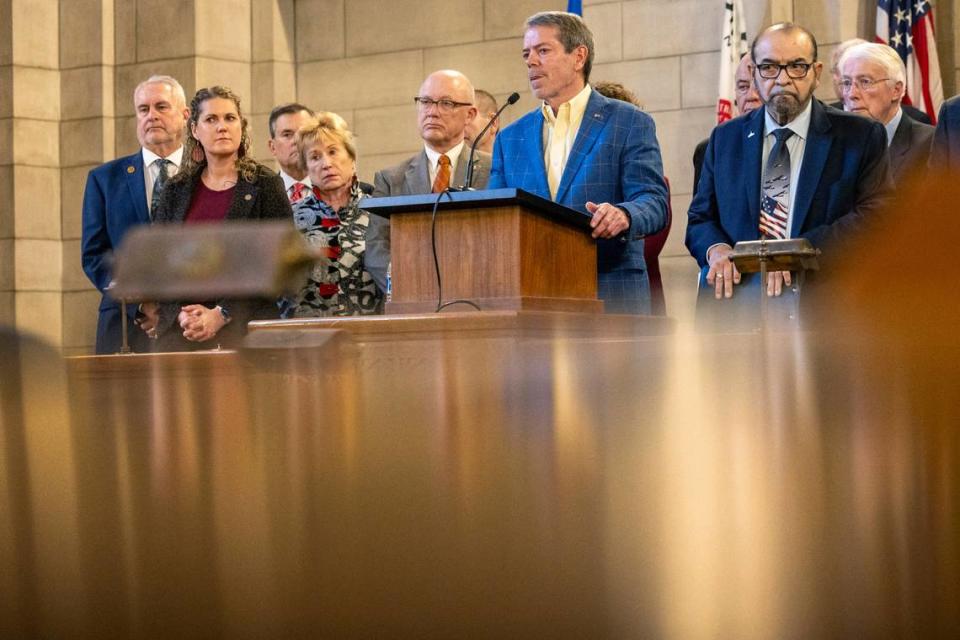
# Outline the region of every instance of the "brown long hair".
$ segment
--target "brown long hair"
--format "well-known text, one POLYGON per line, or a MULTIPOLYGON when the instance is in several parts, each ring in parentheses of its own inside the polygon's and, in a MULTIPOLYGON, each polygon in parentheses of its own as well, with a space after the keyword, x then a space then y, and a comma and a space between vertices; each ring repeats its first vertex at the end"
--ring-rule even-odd
POLYGON ((207 161, 200 142, 193 136, 192 129, 197 123, 199 119, 203 103, 212 98, 220 98, 229 100, 233 102, 241 119, 242 127, 241 139, 237 154, 236 167, 240 178, 252 183, 256 181, 259 164, 249 156, 249 128, 247 119, 242 114, 239 97, 230 89, 223 86, 216 85, 207 88, 203 88, 197 91, 190 104, 190 115, 188 119, 184 147, 183 159, 179 173, 185 176, 191 176, 206 165, 207 161), (199 161, 195 159, 195 155, 203 158, 199 161))

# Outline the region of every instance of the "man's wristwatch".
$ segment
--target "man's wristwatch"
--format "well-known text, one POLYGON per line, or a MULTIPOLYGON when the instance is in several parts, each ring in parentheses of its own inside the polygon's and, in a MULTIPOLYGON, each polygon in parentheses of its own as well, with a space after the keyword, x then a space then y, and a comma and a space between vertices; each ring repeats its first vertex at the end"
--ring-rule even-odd
POLYGON ((225 325, 230 323, 232 319, 231 314, 230 316, 229 310, 222 306, 218 305, 217 309, 218 309, 224 321, 225 325))

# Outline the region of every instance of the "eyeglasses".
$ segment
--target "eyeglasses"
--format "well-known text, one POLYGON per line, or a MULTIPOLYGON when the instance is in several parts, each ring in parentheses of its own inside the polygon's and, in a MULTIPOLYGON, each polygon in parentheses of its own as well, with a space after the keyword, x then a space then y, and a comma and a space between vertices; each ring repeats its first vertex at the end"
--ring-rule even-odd
POLYGON ((448 113, 453 111, 456 107, 471 106, 473 104, 460 102, 447 99, 434 100, 428 97, 416 96, 414 101, 418 108, 423 111, 427 111, 432 106, 437 106, 442 113, 448 113))
POLYGON ((778 78, 782 70, 786 70, 787 76, 792 79, 800 79, 806 76, 813 63, 796 62, 792 62, 787 64, 761 63, 755 66, 761 78, 770 79, 774 79, 778 78))
POLYGON ((864 77, 861 77, 854 80, 847 78, 841 80, 840 85, 843 93, 847 93, 855 86, 862 91, 870 91, 878 83, 891 80, 890 78, 872 79, 864 77))

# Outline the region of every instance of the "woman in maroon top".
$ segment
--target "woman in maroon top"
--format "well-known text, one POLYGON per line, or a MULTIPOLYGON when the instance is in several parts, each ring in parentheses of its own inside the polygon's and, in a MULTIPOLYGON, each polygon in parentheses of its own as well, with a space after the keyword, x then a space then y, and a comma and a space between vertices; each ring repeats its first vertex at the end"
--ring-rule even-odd
MULTIPOLYGON (((226 87, 214 86, 199 90, 192 100, 181 169, 165 185, 155 213, 156 223, 212 224, 236 220, 291 219, 292 213, 280 176, 249 157, 249 141, 247 121, 242 115, 239 98, 226 87)), ((149 336, 157 339, 156 351, 175 351, 213 348, 220 344, 232 344, 244 335, 248 320, 279 317, 274 300, 218 300, 204 302, 143 305, 147 318, 140 324, 149 336)))

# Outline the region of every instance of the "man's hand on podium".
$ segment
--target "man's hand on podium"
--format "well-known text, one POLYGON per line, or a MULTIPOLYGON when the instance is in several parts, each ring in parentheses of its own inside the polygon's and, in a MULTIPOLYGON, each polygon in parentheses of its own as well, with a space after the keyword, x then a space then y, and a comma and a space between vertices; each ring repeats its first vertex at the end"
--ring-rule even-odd
POLYGON ((621 209, 609 203, 596 204, 592 202, 586 202, 586 209, 592 215, 591 226, 593 228, 592 237, 606 239, 616 237, 629 228, 630 224, 629 216, 621 209))
MULTIPOLYGON (((733 284, 739 284, 741 280, 741 274, 730 259, 733 249, 729 245, 719 244, 710 248, 707 258, 709 266, 706 282, 715 288, 715 298, 720 299, 733 297, 733 284)), ((785 287, 792 286, 792 277, 790 271, 774 271, 767 274, 767 281, 766 292, 769 297, 780 297, 785 287)))
POLYGON ((768 278, 767 285, 767 296, 781 296, 785 284, 787 287, 791 286, 791 273, 788 271, 775 271, 767 274, 768 278))
POLYGON ((709 249, 707 257, 709 268, 706 280, 708 284, 715 287, 715 299, 731 298, 733 294, 733 285, 741 282, 741 274, 730 259, 733 248, 725 244, 718 244, 709 249))

